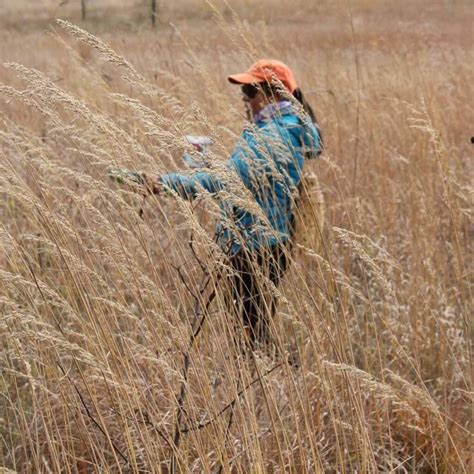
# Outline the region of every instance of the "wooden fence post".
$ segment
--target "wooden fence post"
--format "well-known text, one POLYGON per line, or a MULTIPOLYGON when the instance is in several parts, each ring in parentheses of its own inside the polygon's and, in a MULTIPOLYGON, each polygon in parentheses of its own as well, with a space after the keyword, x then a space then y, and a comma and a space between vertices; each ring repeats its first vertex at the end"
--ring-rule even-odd
POLYGON ((156 24, 157 10, 157 1, 155 0, 151 0, 151 18, 152 26, 154 29, 156 24))
POLYGON ((86 18, 86 0, 81 0, 81 18, 83 22, 86 18))

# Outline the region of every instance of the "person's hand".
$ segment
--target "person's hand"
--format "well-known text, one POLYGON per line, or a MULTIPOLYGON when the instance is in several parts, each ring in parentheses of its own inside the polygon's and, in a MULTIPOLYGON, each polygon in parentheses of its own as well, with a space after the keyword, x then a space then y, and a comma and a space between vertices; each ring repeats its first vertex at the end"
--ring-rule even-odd
POLYGON ((122 168, 110 168, 107 173, 110 179, 129 188, 133 192, 140 194, 145 197, 150 194, 159 194, 161 187, 161 183, 157 176, 150 175, 144 172, 132 171, 122 168))
POLYGON ((142 189, 145 193, 145 195, 152 194, 159 194, 161 189, 161 183, 156 176, 152 175, 154 176, 148 174, 144 172, 141 173, 142 181, 142 189))

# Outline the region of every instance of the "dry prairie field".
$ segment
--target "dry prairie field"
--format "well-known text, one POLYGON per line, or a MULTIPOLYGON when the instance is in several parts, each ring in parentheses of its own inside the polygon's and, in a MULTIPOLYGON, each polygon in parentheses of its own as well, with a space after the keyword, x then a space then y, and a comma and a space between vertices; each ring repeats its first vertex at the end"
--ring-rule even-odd
MULTIPOLYGON (((153 28, 149 1, 87 0, 83 19, 80 0, 1 0, 0 5, 0 446, 0 472, 53 473, 121 472, 126 473, 228 472, 237 473, 472 473, 472 273, 473 83, 473 7, 471 1, 425 0, 159 0, 153 28), (157 174, 186 169, 181 156, 190 150, 185 134, 212 136, 210 172, 219 172, 246 124, 240 89, 228 83, 227 75, 244 71, 258 58, 277 58, 288 64, 317 115, 324 137, 324 152, 304 167, 317 178, 308 194, 310 212, 300 222, 291 253, 291 264, 280 286, 269 286, 279 308, 271 323, 271 344, 250 350, 226 295, 230 268, 212 233, 220 212, 216 197, 202 190, 193 202, 172 194, 145 197, 107 178, 111 166, 157 174)), ((242 189, 227 191, 245 209, 256 205, 242 189)))

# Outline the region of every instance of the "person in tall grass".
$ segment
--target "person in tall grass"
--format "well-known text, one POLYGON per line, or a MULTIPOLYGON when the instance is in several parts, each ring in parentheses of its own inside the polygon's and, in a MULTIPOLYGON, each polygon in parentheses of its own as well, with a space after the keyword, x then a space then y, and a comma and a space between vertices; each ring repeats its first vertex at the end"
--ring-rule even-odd
MULTIPOLYGON (((234 270, 230 279, 231 296, 229 303, 237 313, 238 319, 245 328, 252 346, 270 341, 270 323, 276 311, 275 291, 289 265, 289 256, 294 235, 295 211, 306 158, 315 158, 321 151, 321 138, 313 111, 304 98, 289 67, 280 61, 272 60, 260 60, 251 66, 246 72, 229 76, 230 82, 241 86, 242 97, 249 122, 235 146, 226 165, 227 169, 250 194, 255 202, 247 206, 228 197, 221 199, 222 218, 217 228, 219 243, 227 254, 230 267, 234 270), (257 213, 252 210, 252 204, 257 204, 257 213)), ((198 171, 191 175, 171 173, 155 177, 144 175, 147 188, 155 193, 165 190, 172 190, 184 198, 192 201, 201 190, 218 195, 222 191, 232 194, 224 176, 209 169, 198 171)))

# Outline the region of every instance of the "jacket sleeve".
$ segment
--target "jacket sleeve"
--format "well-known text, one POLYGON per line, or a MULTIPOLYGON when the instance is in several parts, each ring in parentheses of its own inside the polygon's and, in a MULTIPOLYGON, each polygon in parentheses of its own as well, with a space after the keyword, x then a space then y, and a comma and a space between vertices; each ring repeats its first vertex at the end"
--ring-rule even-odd
POLYGON ((193 200, 196 196, 200 189, 201 187, 210 193, 216 193, 221 190, 223 187, 222 181, 216 176, 207 172, 202 171, 191 175, 186 175, 178 173, 172 173, 161 175, 158 179, 165 187, 174 191, 184 199, 193 200))

